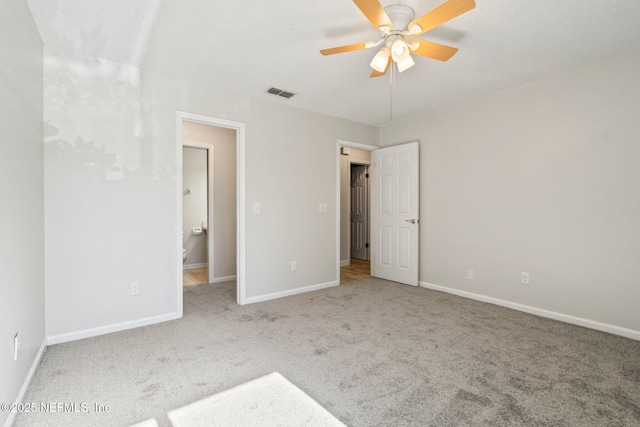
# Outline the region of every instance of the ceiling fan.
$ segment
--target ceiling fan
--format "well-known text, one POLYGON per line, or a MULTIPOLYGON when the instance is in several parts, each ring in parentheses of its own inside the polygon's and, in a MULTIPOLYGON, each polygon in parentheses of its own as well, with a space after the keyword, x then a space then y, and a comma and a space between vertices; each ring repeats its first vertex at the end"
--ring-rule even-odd
POLYGON ((383 45, 370 63, 373 70, 370 77, 378 77, 385 74, 392 63, 396 64, 400 73, 415 65, 411 53, 442 61, 447 61, 459 50, 456 48, 420 39, 420 35, 474 8, 475 0, 448 0, 424 15, 416 19, 414 9, 404 4, 396 4, 384 7, 376 0, 353 0, 358 7, 371 23, 375 27, 381 32, 381 39, 377 42, 367 42, 320 50, 321 55, 328 55, 371 48, 383 45))

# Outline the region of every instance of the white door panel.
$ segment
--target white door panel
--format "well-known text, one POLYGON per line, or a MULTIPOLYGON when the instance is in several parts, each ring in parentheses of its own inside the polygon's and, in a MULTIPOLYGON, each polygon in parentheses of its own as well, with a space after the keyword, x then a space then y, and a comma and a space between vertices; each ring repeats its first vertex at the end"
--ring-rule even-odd
POLYGON ((419 233, 419 144, 416 142, 377 150, 373 152, 371 192, 372 248, 373 252, 372 263, 372 274, 377 277, 412 285, 418 286, 419 233))
POLYGON ((369 260, 369 250, 368 243, 369 238, 368 225, 368 166, 364 165, 357 165, 353 164, 351 167, 351 239, 350 257, 356 259, 365 260, 369 260))

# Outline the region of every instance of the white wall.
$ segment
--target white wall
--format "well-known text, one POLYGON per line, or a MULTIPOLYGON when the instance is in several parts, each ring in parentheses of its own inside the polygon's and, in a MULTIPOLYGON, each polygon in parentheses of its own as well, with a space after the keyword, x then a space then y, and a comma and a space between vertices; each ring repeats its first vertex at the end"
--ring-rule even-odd
MULTIPOLYGON (((5 1, 0 3, 0 139, 0 205, 0 295, 0 402, 15 402, 32 366, 38 360, 38 353, 44 343, 44 280, 43 229, 44 213, 43 208, 42 89, 42 44, 25 1, 5 1), (17 331, 21 337, 21 348, 17 362, 13 360, 13 338, 17 331)), ((4 425, 10 415, 2 410, 0 414, 0 425, 4 425)))
POLYGON ((416 140, 421 142, 421 246, 420 281, 522 304, 640 332, 640 296, 638 255, 640 251, 640 169, 637 164, 640 157, 640 52, 599 63, 542 81, 504 91, 445 110, 400 121, 381 129, 381 146, 416 140), (531 273, 531 286, 520 285, 520 272, 531 273), (475 269, 475 281, 466 281, 466 268, 475 269))
POLYGON ((192 265, 201 265, 207 263, 207 235, 204 231, 200 234, 194 234, 192 231, 194 227, 203 227, 203 223, 207 223, 208 210, 207 203, 208 199, 207 192, 208 188, 207 169, 207 149, 183 147, 183 186, 184 191, 183 200, 183 245, 187 252, 187 259, 185 263, 185 267, 192 265))
POLYGON ((351 162, 357 163, 370 164, 371 158, 371 152, 354 148, 349 148, 350 154, 346 155, 341 155, 340 160, 340 188, 341 192, 340 221, 340 257, 341 263, 345 263, 350 262, 350 249, 349 244, 350 222, 350 181, 351 177, 350 170, 350 166, 351 162))
POLYGON ((335 140, 377 141, 379 129, 247 97, 231 95, 211 89, 206 82, 186 81, 121 64, 45 47, 45 141, 46 269, 47 291, 46 308, 47 334, 53 342, 134 326, 148 319, 155 321, 175 315, 177 296, 176 226, 178 209, 176 110, 207 115, 246 123, 246 199, 248 208, 246 230, 246 286, 248 298, 265 298, 319 284, 336 282, 336 215, 318 213, 318 203, 327 202, 330 212, 335 212, 336 178, 335 140), (130 296, 130 282, 140 281, 140 296, 130 296), (251 214, 252 202, 261 202, 261 214, 251 214), (290 260, 298 260, 298 272, 290 273, 290 260))
POLYGON ((209 236, 214 238, 214 271, 215 279, 222 279, 236 276, 236 130, 227 128, 190 122, 183 122, 183 143, 194 142, 206 143, 213 146, 214 156, 214 188, 213 192, 214 206, 214 222, 209 230, 209 236))

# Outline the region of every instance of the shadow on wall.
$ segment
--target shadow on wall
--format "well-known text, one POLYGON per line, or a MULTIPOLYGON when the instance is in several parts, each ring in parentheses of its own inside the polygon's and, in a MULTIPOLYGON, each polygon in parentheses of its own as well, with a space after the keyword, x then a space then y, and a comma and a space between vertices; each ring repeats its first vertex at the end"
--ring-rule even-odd
POLYGON ((84 141, 83 137, 79 136, 72 142, 55 137, 59 132, 58 128, 46 122, 44 126, 45 138, 45 144, 44 148, 47 167, 56 172, 56 176, 73 180, 92 181, 104 180, 109 181, 118 181, 145 177, 155 181, 176 181, 176 167, 169 168, 163 167, 153 173, 149 170, 146 171, 142 168, 132 171, 125 167, 118 160, 118 154, 113 152, 107 152, 105 146, 100 146, 92 141, 84 141))
POLYGON ((58 56, 48 56, 45 61, 45 122, 44 126, 45 146, 45 158, 49 166, 60 166, 60 176, 71 176, 75 179, 82 179, 115 181, 137 177, 150 179, 176 181, 175 158, 171 167, 159 166, 156 160, 153 133, 157 126, 152 108, 142 101, 140 69, 70 52, 57 50, 58 56))
POLYGON ((141 84, 139 69, 48 47, 45 56, 44 107, 45 121, 44 163, 45 168, 45 242, 48 288, 47 314, 52 334, 75 330, 78 322, 91 326, 176 310, 168 295, 175 292, 176 260, 176 182, 175 111, 153 105, 151 92, 141 84), (134 281, 140 282, 143 293, 158 302, 144 306, 145 299, 121 300, 130 295, 129 286, 134 281), (114 310, 130 310, 115 319, 114 310), (68 319, 67 312, 74 312, 73 319, 68 319), (74 295, 66 299, 61 295, 74 295))
MULTIPOLYGON (((45 21, 36 14, 36 23, 46 31, 54 31, 59 41, 58 45, 77 52, 85 52, 99 57, 108 52, 114 53, 114 46, 123 58, 128 58, 127 62, 140 66, 149 47, 149 42, 155 33, 156 25, 163 4, 162 0, 151 0, 142 2, 131 2, 127 9, 128 19, 121 20, 121 22, 111 22, 107 28, 102 24, 99 15, 86 20, 76 20, 70 25, 68 19, 59 20, 58 17, 68 14, 69 10, 77 6, 70 4, 58 4, 64 2, 51 2, 55 4, 51 7, 56 13, 56 17, 46 13, 42 17, 48 17, 45 21), (131 33, 132 27, 127 26, 127 22, 136 22, 135 34, 131 33), (59 31, 61 25, 65 25, 64 31, 59 31)), ((42 9, 36 8, 36 12, 42 9)))
MULTIPOLYGON (((138 280, 146 269, 158 269, 161 258, 171 263, 173 251, 165 251, 165 257, 156 257, 159 245, 168 248, 175 246, 175 217, 173 213, 175 202, 175 170, 163 169, 153 173, 148 169, 141 168, 133 172, 119 165, 116 153, 109 153, 104 146, 100 146, 79 136, 72 142, 61 139, 50 139, 45 145, 45 191, 48 254, 52 254, 58 271, 68 271, 59 279, 72 282, 76 279, 80 281, 94 280, 96 275, 100 275, 105 283, 127 283, 138 280)), ((55 131, 55 127, 47 123, 47 132, 49 136, 55 131)))
MULTIPOLYGON (((69 161, 73 163, 68 171, 90 179, 121 180, 137 176, 155 180, 176 180, 174 112, 153 105, 153 95, 148 91, 150 84, 145 84, 138 68, 59 49, 47 48, 45 59, 44 92, 45 116, 45 153, 49 164, 69 161), (170 114, 172 130, 164 129, 159 116, 166 113, 170 114)), ((153 80, 153 76, 149 76, 147 80, 153 80)))

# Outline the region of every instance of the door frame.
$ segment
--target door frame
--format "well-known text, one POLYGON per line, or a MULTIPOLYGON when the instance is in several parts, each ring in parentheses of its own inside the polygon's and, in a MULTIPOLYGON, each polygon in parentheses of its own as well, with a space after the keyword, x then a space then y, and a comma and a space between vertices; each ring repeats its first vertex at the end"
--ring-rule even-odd
POLYGON ((215 148, 214 144, 187 140, 183 140, 183 147, 201 149, 206 150, 207 154, 207 229, 206 233, 207 243, 207 256, 208 278, 208 283, 213 283, 215 279, 215 274, 214 253, 215 247, 214 243, 215 229, 214 205, 215 163, 215 148))
MULTIPOLYGON (((338 139, 336 145, 336 226, 336 277, 337 283, 340 283, 340 269, 341 265, 340 252, 341 249, 340 244, 341 231, 340 229, 341 217, 341 149, 343 147, 354 148, 372 152, 380 148, 380 147, 352 141, 338 139)), ((350 243, 350 233, 348 233, 348 240, 350 243)))
MULTIPOLYGON (((246 304, 246 214, 245 210, 246 202, 246 182, 245 178, 246 160, 246 127, 245 123, 187 112, 176 111, 176 147, 177 163, 176 174, 177 220, 175 232, 176 240, 176 257, 177 275, 176 279, 177 299, 176 312, 180 318, 183 314, 183 287, 182 250, 183 246, 182 233, 182 199, 183 195, 182 170, 182 149, 183 145, 182 128, 182 123, 186 121, 232 129, 236 130, 236 247, 236 302, 240 305, 246 304)), ((207 225, 212 227, 212 222, 207 225)))

